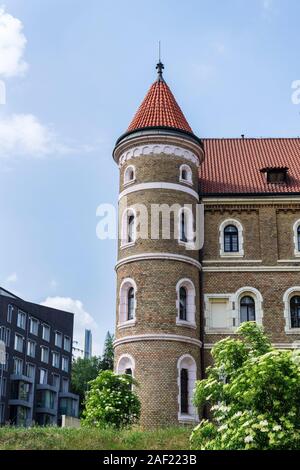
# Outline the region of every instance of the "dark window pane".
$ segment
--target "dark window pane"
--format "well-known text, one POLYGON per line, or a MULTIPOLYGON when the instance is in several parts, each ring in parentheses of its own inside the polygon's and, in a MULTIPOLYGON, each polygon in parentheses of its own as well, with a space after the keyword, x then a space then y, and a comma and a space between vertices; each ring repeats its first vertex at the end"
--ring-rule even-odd
POLYGON ((241 299, 240 306, 240 323, 247 322, 251 322, 256 321, 255 308, 255 302, 253 298, 249 296, 246 296, 241 299))
POLYGON ((127 297, 128 309, 128 313, 127 317, 128 320, 132 320, 134 317, 134 289, 132 286, 128 291, 127 297))
POLYGON ((298 247, 298 251, 300 251, 300 224, 297 230, 297 237, 298 247))
POLYGON ((185 214, 186 213, 182 212, 180 218, 180 240, 185 243, 187 243, 186 230, 186 219, 185 214))
POLYGON ((180 290, 180 320, 188 321, 187 320, 187 292, 185 287, 181 287, 180 290))
POLYGON ((238 230, 235 226, 231 225, 228 225, 224 230, 224 251, 227 252, 238 252, 239 250, 239 243, 238 230))
POLYGON ((291 328, 300 328, 300 296, 295 296, 291 299, 290 304, 291 324, 291 328))
POLYGON ((181 388, 180 386, 181 396, 181 401, 180 399, 181 408, 180 410, 182 414, 188 414, 189 410, 188 403, 189 398, 188 395, 188 370, 186 369, 182 369, 181 372, 180 376, 180 380, 181 388))
POLYGON ((128 235, 127 239, 128 243, 130 243, 134 241, 134 215, 130 215, 128 219, 128 235))

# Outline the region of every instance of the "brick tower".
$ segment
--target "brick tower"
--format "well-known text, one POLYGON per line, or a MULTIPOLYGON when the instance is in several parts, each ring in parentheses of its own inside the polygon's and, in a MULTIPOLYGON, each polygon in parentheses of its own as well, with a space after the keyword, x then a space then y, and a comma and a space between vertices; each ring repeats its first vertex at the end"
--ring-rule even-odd
POLYGON ((198 417, 192 403, 192 393, 195 381, 200 375, 200 277, 199 248, 195 247, 192 233, 195 228, 196 214, 199 202, 198 175, 199 167, 204 158, 202 141, 194 135, 163 76, 163 64, 159 63, 157 67, 158 77, 151 87, 137 112, 126 133, 119 138, 114 149, 113 156, 120 169, 119 222, 119 238, 117 271, 117 311, 115 353, 115 371, 131 374, 139 381, 138 393, 142 404, 141 424, 148 427, 169 425, 197 421, 198 417), (170 237, 167 232, 170 226, 170 237))

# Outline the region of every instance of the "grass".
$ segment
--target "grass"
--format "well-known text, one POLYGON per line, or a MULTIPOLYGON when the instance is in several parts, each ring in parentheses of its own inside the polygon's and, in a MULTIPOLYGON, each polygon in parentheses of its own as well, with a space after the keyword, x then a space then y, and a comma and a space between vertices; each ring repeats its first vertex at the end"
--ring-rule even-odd
POLYGON ((0 450, 189 450, 189 437, 191 433, 191 429, 182 427, 167 428, 149 431, 138 429, 117 431, 112 429, 101 430, 93 428, 84 428, 78 429, 47 427, 22 428, 4 427, 0 429, 0 450))

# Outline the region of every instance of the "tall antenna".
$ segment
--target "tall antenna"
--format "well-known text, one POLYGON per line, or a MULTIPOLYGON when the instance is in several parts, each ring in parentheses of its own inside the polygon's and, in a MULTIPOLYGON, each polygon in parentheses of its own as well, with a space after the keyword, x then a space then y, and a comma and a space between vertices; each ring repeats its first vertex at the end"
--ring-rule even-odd
POLYGON ((161 42, 159 39, 159 62, 161 62, 161 42))

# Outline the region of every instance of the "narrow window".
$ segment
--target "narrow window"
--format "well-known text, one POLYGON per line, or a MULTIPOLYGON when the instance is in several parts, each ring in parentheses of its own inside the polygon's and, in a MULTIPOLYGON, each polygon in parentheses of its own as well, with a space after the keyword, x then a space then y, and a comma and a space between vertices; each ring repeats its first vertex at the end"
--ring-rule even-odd
POLYGON ((134 299, 135 295, 134 294, 134 288, 132 287, 130 287, 127 294, 127 306, 128 304, 127 319, 128 321, 134 319, 134 299))
POLYGON ((182 211, 180 217, 180 241, 187 243, 186 230, 186 218, 185 213, 186 212, 182 211))
POLYGON ((180 378, 180 388, 181 394, 180 398, 181 410, 180 408, 181 414, 188 414, 189 410, 188 403, 189 398, 188 395, 188 369, 181 369, 180 378))
POLYGON ((248 322, 252 322, 256 321, 255 308, 255 302, 253 298, 249 296, 246 296, 241 299, 240 306, 240 323, 248 322))
POLYGON ((14 309, 13 305, 9 304, 11 305, 8 305, 7 316, 7 322, 9 323, 13 322, 12 321, 13 307, 14 309))
POLYGON ((180 320, 187 321, 187 291, 185 287, 181 287, 180 290, 180 320))
POLYGON ((224 252, 228 253, 233 252, 239 252, 239 243, 238 228, 233 225, 228 225, 224 230, 224 252))
POLYGON ((300 296, 295 296, 291 298, 290 305, 291 327, 292 328, 300 328, 300 296))
POLYGON ((297 230, 297 244, 298 250, 300 253, 300 223, 297 230))
POLYGON ((134 230, 135 218, 133 214, 130 214, 128 217, 128 229, 127 238, 127 242, 130 243, 134 241, 134 230))

